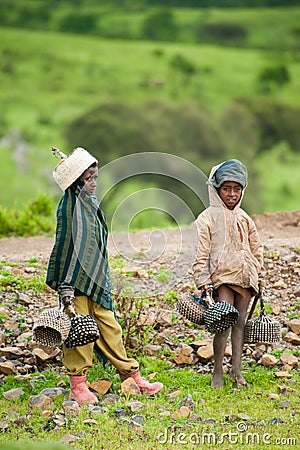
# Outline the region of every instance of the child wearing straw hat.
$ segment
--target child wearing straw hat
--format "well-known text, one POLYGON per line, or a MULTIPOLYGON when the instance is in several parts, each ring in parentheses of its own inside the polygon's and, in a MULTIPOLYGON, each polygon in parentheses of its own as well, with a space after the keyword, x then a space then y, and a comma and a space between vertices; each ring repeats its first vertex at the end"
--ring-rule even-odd
POLYGON ((122 339, 122 330, 115 317, 111 293, 110 271, 108 261, 107 238, 108 229, 105 217, 95 194, 98 174, 98 161, 86 150, 80 147, 75 149, 68 157, 53 146, 52 152, 61 159, 53 174, 55 181, 64 193, 57 208, 57 222, 55 243, 51 253, 48 266, 46 283, 53 289, 58 291, 60 303, 65 304, 72 302, 78 314, 93 316, 97 323, 100 331, 100 336, 97 342, 69 349, 63 344, 63 363, 70 378, 70 399, 75 400, 80 404, 97 403, 98 399, 88 388, 86 381, 86 375, 92 364, 94 349, 98 352, 104 360, 109 360, 116 368, 122 380, 132 377, 142 392, 149 395, 158 393, 164 386, 159 382, 150 383, 140 376, 138 361, 127 356, 122 339))
POLYGON ((234 306, 239 312, 238 320, 232 327, 221 333, 215 334, 213 342, 214 354, 214 367, 211 385, 214 388, 223 388, 223 360, 228 337, 231 329, 232 355, 232 363, 231 376, 238 385, 247 386, 247 382, 241 373, 241 361, 244 338, 244 332, 247 309, 251 299, 259 290, 259 276, 263 263, 263 248, 255 225, 253 221, 240 206, 247 183, 248 174, 245 165, 237 159, 232 159, 212 168, 208 181, 209 197, 210 206, 200 214, 195 222, 198 235, 198 243, 196 259, 193 265, 193 271, 197 294, 200 295, 205 287, 212 284, 217 294, 217 301, 227 302, 234 306))

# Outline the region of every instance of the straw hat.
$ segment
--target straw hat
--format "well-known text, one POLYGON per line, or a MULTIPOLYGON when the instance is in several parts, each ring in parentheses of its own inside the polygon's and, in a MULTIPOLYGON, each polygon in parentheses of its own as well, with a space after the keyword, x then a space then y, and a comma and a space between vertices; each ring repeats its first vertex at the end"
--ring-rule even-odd
POLYGON ((69 156, 66 155, 56 148, 52 146, 52 151, 54 155, 60 157, 61 160, 54 170, 53 175, 54 179, 60 188, 64 191, 73 184, 73 182, 77 179, 94 163, 98 163, 97 159, 93 156, 86 150, 80 147, 76 148, 69 156))

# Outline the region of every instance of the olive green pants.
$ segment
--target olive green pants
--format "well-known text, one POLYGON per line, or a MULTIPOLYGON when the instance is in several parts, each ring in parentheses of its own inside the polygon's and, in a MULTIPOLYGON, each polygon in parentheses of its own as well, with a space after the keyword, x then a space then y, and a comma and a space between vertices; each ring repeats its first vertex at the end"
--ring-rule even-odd
MULTIPOLYGON (((95 342, 100 350, 115 367, 120 374, 124 374, 129 373, 139 368, 138 362, 135 359, 127 357, 122 338, 122 329, 120 325, 116 320, 114 312, 103 307, 85 296, 78 296, 74 298, 75 309, 78 314, 85 315, 91 315, 97 322, 100 332, 100 338, 95 342)), ((66 369, 67 375, 85 375, 92 366, 94 349, 94 343, 70 349, 63 345, 63 363, 66 369)))

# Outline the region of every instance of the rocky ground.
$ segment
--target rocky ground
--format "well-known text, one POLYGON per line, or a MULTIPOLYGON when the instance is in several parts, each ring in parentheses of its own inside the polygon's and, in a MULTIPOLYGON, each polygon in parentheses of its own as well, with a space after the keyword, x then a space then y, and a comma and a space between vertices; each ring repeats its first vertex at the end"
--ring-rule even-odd
MULTIPOLYGON (((150 296, 152 300, 146 311, 139 310, 140 314, 134 326, 141 329, 146 325, 152 326, 151 345, 144 345, 144 351, 151 356, 164 358, 171 367, 189 365, 199 372, 210 372, 212 367, 212 335, 202 327, 193 326, 178 314, 174 305, 174 293, 181 294, 190 290, 193 283, 190 269, 195 249, 195 238, 192 227, 181 230, 143 231, 129 235, 125 233, 114 233, 110 236, 109 247, 111 259, 111 266, 115 294, 128 292, 137 299, 145 295, 150 296)), ((0 293, 0 379, 10 374, 21 376, 40 370, 49 363, 61 367, 59 348, 49 349, 36 344, 31 338, 34 319, 43 310, 57 305, 56 294, 47 289, 40 293, 36 293, 29 284, 24 290, 24 280, 43 279, 53 241, 53 237, 29 237, 0 239, 0 288, 2 280, 11 280, 0 293), (18 285, 18 279, 23 280, 23 284, 18 285)), ((265 247, 264 287, 264 297, 267 304, 267 310, 281 325, 282 340, 278 343, 270 344, 245 344, 244 359, 253 364, 261 364, 278 369, 278 376, 290 376, 289 370, 298 367, 300 336, 299 312, 300 308, 300 212, 265 214, 254 218, 265 247), (278 349, 278 356, 270 355, 270 350, 278 349)), ((126 342, 132 349, 141 347, 141 343, 132 335, 126 342)), ((229 367, 231 352, 229 345, 226 352, 225 371, 229 367)))

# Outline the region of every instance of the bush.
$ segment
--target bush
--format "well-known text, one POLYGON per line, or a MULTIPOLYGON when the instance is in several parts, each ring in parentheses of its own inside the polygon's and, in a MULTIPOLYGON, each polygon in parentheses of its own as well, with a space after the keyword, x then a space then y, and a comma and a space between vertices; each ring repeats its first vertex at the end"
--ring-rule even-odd
POLYGON ((8 211, 0 205, 0 238, 11 236, 33 236, 50 232, 54 232, 55 227, 54 218, 52 215, 54 209, 54 205, 52 199, 41 193, 34 202, 29 203, 22 211, 8 211))
POLYGON ((175 41, 177 37, 177 27, 174 21, 173 13, 169 10, 161 10, 152 13, 146 18, 143 24, 141 34, 143 38, 151 40, 171 41, 175 41))
POLYGON ((284 104, 271 99, 257 100, 255 99, 246 98, 238 100, 245 105, 256 120, 260 139, 258 150, 262 150, 269 149, 283 140, 288 143, 292 151, 300 152, 300 131, 299 127, 300 117, 300 108, 284 104))
MULTIPOLYGON (((194 103, 187 103, 175 106, 159 101, 136 105, 117 102, 101 105, 71 123, 66 130, 66 138, 68 142, 68 147, 76 147, 79 142, 85 142, 85 147, 95 154, 102 166, 125 155, 142 152, 155 152, 170 153, 182 157, 199 166, 204 173, 208 172, 213 159, 221 160, 225 154, 225 145, 222 141, 218 124, 207 110, 194 103)), ((179 196, 197 214, 201 206, 199 200, 187 186, 172 178, 156 174, 160 173, 159 169, 164 170, 161 166, 156 173, 151 174, 151 181, 154 185, 172 192, 179 196)), ((149 181, 149 175, 140 175, 139 179, 142 183, 140 189, 149 181)), ((110 200, 104 208, 109 215, 110 206, 114 201, 111 195, 110 200)), ((121 179, 124 172, 124 167, 122 167, 121 179)), ((118 187, 114 192, 118 193, 118 187)))
POLYGON ((220 44, 228 42, 232 43, 232 41, 239 43, 246 40, 248 33, 245 27, 239 24, 232 22, 219 22, 217 23, 207 23, 198 25, 196 32, 197 40, 202 41, 216 42, 220 44))
POLYGON ((93 34, 97 28, 97 24, 96 17, 94 14, 78 12, 72 12, 65 15, 60 19, 57 27, 59 31, 72 33, 85 34, 93 34))
POLYGON ((276 90, 281 88, 290 82, 290 75, 288 70, 286 66, 279 64, 279 65, 267 67, 263 68, 258 75, 258 88, 259 92, 266 93, 270 93, 276 90))

